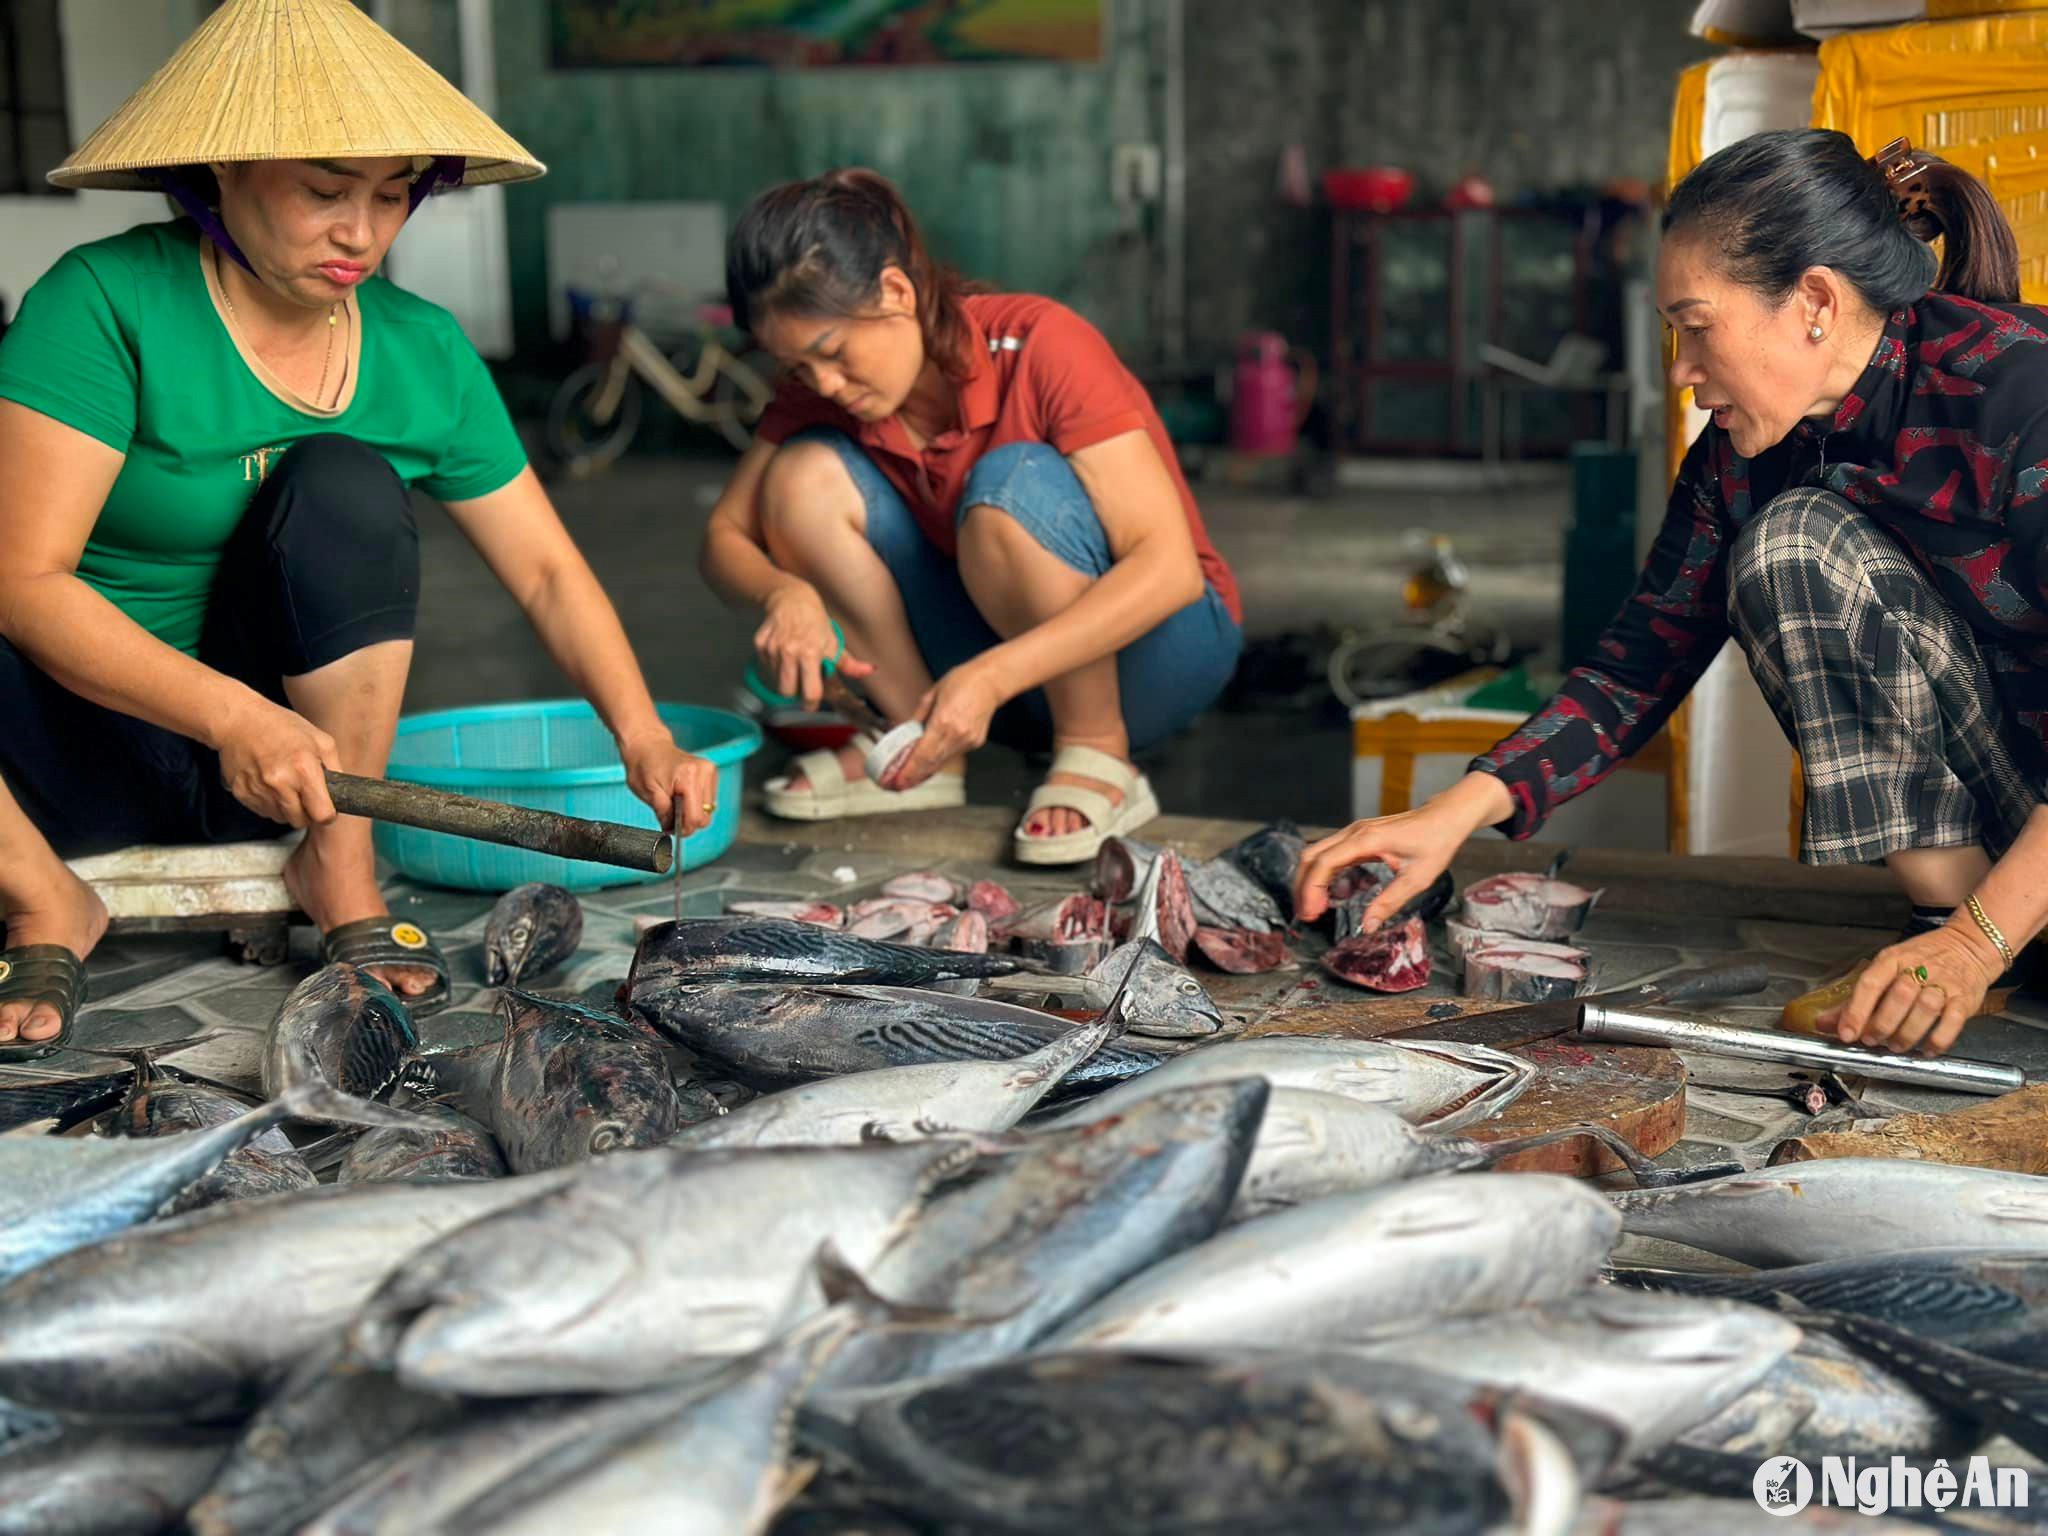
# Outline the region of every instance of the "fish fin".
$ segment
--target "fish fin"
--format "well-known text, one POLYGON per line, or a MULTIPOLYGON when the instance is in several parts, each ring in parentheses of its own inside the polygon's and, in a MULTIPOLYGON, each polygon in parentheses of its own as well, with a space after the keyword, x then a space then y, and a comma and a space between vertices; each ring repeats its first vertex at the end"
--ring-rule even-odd
POLYGON ((1990 1193, 1985 1200, 1985 1211, 2001 1222, 2028 1223, 2040 1223, 2048 1220, 2048 1196, 2017 1190, 1998 1190, 1990 1193))
POLYGON ((427 1130, 435 1129, 435 1122, 414 1114, 340 1092, 321 1083, 306 1083, 286 1090, 276 1102, 281 1118, 370 1127, 427 1130))
POLYGON ((1572 1453, 1550 1426, 1511 1399, 1499 1412, 1496 1448, 1498 1476, 1509 1494, 1516 1518, 1514 1529, 1526 1536, 1567 1536, 1576 1526, 1585 1489, 1572 1453))
POLYGON ((847 1304, 865 1325, 910 1331, 963 1331, 1007 1321, 1023 1311, 1028 1302, 1001 1313, 984 1316, 969 1316, 896 1302, 877 1293, 843 1256, 830 1238, 820 1244, 813 1258, 813 1268, 828 1305, 847 1304))

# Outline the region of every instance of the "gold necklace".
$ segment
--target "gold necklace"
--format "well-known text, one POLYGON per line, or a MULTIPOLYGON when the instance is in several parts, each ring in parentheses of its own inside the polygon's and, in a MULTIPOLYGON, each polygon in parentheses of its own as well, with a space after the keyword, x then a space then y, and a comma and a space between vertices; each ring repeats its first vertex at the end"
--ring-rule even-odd
MULTIPOLYGON (((331 364, 340 305, 330 306, 328 317, 328 338, 323 360, 323 368, 313 401, 316 408, 329 409, 324 402, 326 381, 331 364)), ((226 284, 224 270, 221 266, 219 248, 215 247, 215 264, 216 283, 228 313, 229 320, 239 330, 238 315, 226 284)))

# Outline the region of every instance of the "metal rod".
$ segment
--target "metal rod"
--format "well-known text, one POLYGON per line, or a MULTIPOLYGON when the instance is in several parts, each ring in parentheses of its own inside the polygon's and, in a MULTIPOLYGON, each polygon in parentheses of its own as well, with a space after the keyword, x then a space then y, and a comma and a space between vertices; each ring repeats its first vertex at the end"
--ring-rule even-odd
POLYGON ((666 873, 674 862, 670 835, 661 831, 585 819, 459 795, 422 786, 329 772, 326 784, 338 812, 466 838, 639 871, 666 873))
POLYGON ((1582 1038, 1607 1042, 1662 1046, 1719 1055, 1821 1069, 1907 1083, 1938 1090, 1998 1095, 2027 1086, 2021 1069, 2004 1064, 1954 1057, 1927 1058, 1868 1049, 1780 1031, 1745 1028, 1693 1016, 1587 1003, 1580 1008, 1578 1030, 1582 1038))

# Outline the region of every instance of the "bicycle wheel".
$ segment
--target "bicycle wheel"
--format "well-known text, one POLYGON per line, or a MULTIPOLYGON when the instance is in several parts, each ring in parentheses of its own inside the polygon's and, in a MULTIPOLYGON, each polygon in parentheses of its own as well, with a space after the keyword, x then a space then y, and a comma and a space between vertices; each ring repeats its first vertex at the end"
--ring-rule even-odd
POLYGON ((1446 639, 1420 627, 1397 627, 1367 633, 1342 643, 1332 652, 1328 666, 1328 679, 1333 692, 1348 709, 1397 697, 1458 671, 1469 649, 1464 641, 1446 639))
POLYGON ((545 439, 553 455, 576 475, 588 475, 608 467, 622 455, 640 426, 643 409, 638 379, 628 377, 617 408, 608 420, 599 421, 591 409, 610 377, 609 364, 591 363, 575 371, 558 388, 549 405, 545 439))
POLYGON ((764 352, 752 351, 732 359, 720 370, 712 388, 711 401, 716 413, 714 423, 721 434, 739 453, 745 453, 754 443, 753 429, 773 397, 774 367, 764 352))

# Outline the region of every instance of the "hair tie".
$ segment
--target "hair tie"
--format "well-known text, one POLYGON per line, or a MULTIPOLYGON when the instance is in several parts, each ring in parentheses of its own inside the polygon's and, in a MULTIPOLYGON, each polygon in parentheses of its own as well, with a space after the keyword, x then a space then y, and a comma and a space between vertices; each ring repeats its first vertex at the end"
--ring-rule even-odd
POLYGON ((1913 148, 1909 140, 1902 136, 1891 141, 1871 160, 1883 176, 1888 190, 1894 199, 1901 219, 1909 224, 1931 211, 1931 198, 1926 173, 1940 160, 1913 148))

